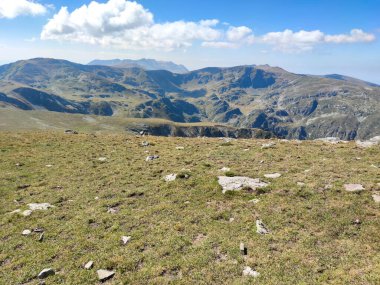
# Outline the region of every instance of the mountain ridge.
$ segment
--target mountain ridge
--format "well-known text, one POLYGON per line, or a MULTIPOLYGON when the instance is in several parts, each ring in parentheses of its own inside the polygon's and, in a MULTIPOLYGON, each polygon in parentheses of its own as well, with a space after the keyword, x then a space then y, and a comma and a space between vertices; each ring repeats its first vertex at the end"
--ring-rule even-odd
POLYGON ((64 60, 37 58, 0 66, 0 105, 4 108, 44 109, 51 111, 53 102, 66 106, 58 111, 65 112, 77 110, 85 114, 92 114, 142 118, 161 118, 181 122, 214 122, 242 128, 257 128, 274 133, 277 137, 304 139, 313 139, 322 137, 335 136, 344 139, 369 138, 380 134, 380 88, 373 84, 347 77, 333 78, 292 73, 280 68, 267 65, 250 65, 230 67, 209 67, 181 74, 160 70, 146 70, 137 67, 123 68, 109 66, 83 65, 64 60), (26 87, 29 93, 39 94, 43 93, 46 100, 33 101, 33 96, 22 96, 16 91, 26 87), (55 96, 62 97, 64 101, 59 101, 55 96))

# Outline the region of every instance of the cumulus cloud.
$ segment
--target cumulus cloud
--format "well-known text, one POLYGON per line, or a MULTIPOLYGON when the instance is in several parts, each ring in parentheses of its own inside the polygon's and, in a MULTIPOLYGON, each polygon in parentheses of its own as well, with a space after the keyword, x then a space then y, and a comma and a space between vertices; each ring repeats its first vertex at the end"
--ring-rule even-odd
POLYGON ((5 18, 12 19, 22 15, 32 15, 30 16, 42 15, 46 13, 47 11, 46 7, 32 0, 0 0, 0 18, 5 18))
POLYGON ((41 39, 65 40, 109 46, 114 46, 122 48, 131 49, 157 48, 170 50, 174 48, 191 46, 193 41, 197 40, 206 41, 214 41, 220 37, 221 32, 214 28, 219 22, 216 20, 207 20, 196 22, 191 22, 181 21, 162 23, 155 23, 153 14, 141 5, 135 2, 123 0, 110 0, 105 3, 91 2, 88 6, 84 5, 70 13, 66 7, 62 7, 58 13, 45 25, 41 34, 41 39))
POLYGON ((326 35, 322 32, 318 30, 310 31, 306 31, 302 30, 297 32, 293 32, 292 30, 287 29, 281 32, 271 32, 264 35, 259 38, 259 42, 271 45, 277 50, 285 52, 300 52, 305 51, 312 50, 316 45, 324 43, 349 43, 366 42, 370 42, 375 40, 375 36, 373 34, 369 34, 359 29, 355 29, 351 30, 350 34, 326 35))
POLYGON ((334 35, 326 35, 325 40, 326 42, 339 43, 347 43, 366 42, 371 42, 375 40, 375 36, 373 34, 365 33, 363 30, 359 29, 352 29, 349 35, 344 34, 334 35))
POLYGON ((223 40, 216 41, 204 42, 203 41, 202 46, 206 47, 219 48, 237 48, 242 46, 243 45, 248 45, 253 44, 255 39, 253 33, 252 29, 249 28, 245 26, 233 27, 235 26, 230 26, 227 31, 226 30, 223 34, 223 40))

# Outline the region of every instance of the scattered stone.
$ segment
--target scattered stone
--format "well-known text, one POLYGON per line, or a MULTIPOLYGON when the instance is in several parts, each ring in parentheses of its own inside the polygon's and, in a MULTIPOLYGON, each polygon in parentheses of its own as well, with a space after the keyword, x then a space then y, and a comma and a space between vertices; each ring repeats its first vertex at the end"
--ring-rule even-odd
POLYGON ((314 140, 316 141, 320 141, 332 144, 344 143, 348 143, 348 141, 342 140, 340 138, 336 137, 328 137, 324 138, 319 138, 314 140))
POLYGON ((113 208, 109 208, 107 211, 107 213, 109 213, 114 214, 118 212, 117 209, 113 208))
POLYGON ((22 235, 27 236, 31 234, 32 233, 31 230, 27 229, 23 231, 22 234, 22 235))
POLYGON ((22 215, 26 217, 26 216, 30 216, 32 214, 32 210, 26 210, 22 212, 22 215))
POLYGON ((301 182, 297 182, 297 185, 301 187, 306 185, 304 184, 306 183, 301 182))
POLYGON ((146 159, 147 163, 149 161, 152 161, 159 158, 159 156, 158 155, 154 155, 152 156, 148 156, 146 159))
POLYGON ((361 224, 361 221, 358 219, 354 219, 356 220, 352 223, 354 224, 359 225, 361 224))
POLYGON ((260 234, 269 234, 269 231, 261 220, 256 220, 256 224, 257 230, 256 232, 260 234))
POLYGON ((243 149, 243 151, 246 151, 244 152, 249 151, 248 147, 247 149, 243 149))
POLYGON ((334 188, 332 187, 334 186, 330 184, 326 184, 328 185, 325 185, 324 189, 327 190, 334 188))
POLYGON ((344 184, 344 187, 346 191, 351 192, 359 192, 365 189, 364 188, 361 184, 344 184))
POLYGON ((97 159, 101 162, 106 162, 107 160, 107 158, 105 157, 100 157, 97 159))
POLYGON ((170 175, 166 175, 164 178, 164 179, 166 182, 170 182, 175 180, 177 176, 177 174, 168 174, 170 175))
POLYGON ((184 204, 190 204, 190 201, 185 201, 184 204))
POLYGON ((229 220, 230 223, 234 221, 235 220, 232 216, 229 220))
POLYGON ((264 162, 264 160, 262 160, 258 163, 263 164, 264 162))
POLYGON ((240 243, 240 251, 242 255, 246 256, 247 254, 247 249, 244 244, 245 243, 240 243))
POLYGON ((30 207, 28 208, 32 211, 37 210, 49 210, 47 209, 51 208, 55 207, 48 203, 31 203, 27 205, 30 207))
POLYGON ((260 200, 258 199, 253 199, 248 202, 255 204, 259 203, 260 200))
POLYGON ((32 232, 41 233, 44 231, 42 228, 36 228, 32 230, 34 231, 32 232))
POLYGON ((55 271, 51 268, 46 268, 48 269, 44 269, 38 274, 38 278, 40 279, 44 279, 50 276, 55 275, 55 271))
POLYGON ((227 167, 224 167, 220 169, 220 171, 225 172, 229 172, 231 169, 227 167))
POLYGON ((99 270, 97 270, 98 277, 99 281, 103 281, 102 282, 107 280, 111 278, 116 274, 114 273, 116 272, 107 270, 101 269, 99 270))
POLYGON ((49 164, 45 166, 49 168, 53 167, 53 165, 49 164))
POLYGON ((275 179, 281 177, 281 174, 279 173, 275 173, 271 174, 265 174, 264 177, 266 178, 275 179))
POLYGON ((38 239, 39 242, 42 242, 44 238, 44 233, 41 233, 38 239))
POLYGON ((184 150, 184 147, 182 146, 177 146, 176 149, 179 150, 184 150))
POLYGON ((375 203, 380 203, 380 195, 378 194, 373 194, 372 196, 375 203))
POLYGON ((269 185, 268 183, 262 182, 261 183, 259 179, 252 179, 254 178, 236 176, 236 177, 219 176, 218 179, 218 183, 222 186, 223 190, 223 194, 224 193, 228 191, 235 191, 240 190, 244 187, 248 187, 254 190, 257 188, 261 187, 265 187, 269 185))
POLYGON ((372 164, 371 167, 375 168, 379 168, 379 166, 372 164))
POLYGON ((24 165, 23 163, 16 163, 15 166, 20 167, 24 165))
POLYGON ((78 132, 74 130, 72 130, 68 129, 70 130, 65 130, 65 132, 63 133, 68 134, 78 134, 78 132))
POLYGON ((87 262, 84 266, 84 268, 88 270, 91 269, 92 269, 94 262, 92 261, 87 262))
POLYGON ((142 147, 147 147, 151 144, 149 142, 145 141, 144 140, 141 144, 142 147))
POLYGON ((96 195, 95 200, 99 200, 99 197, 97 196, 96 195))
POLYGON ((304 170, 304 173, 308 173, 312 170, 311 169, 308 169, 304 170))
POLYGON ((125 245, 130 241, 131 237, 132 236, 122 236, 121 240, 122 240, 123 245, 125 245))
POLYGON ((243 275, 243 276, 256 277, 257 277, 261 274, 260 273, 252 269, 251 267, 247 266, 245 268, 244 266, 243 275))
POLYGON ((271 142, 270 143, 262 144, 261 149, 265 149, 274 147, 276 144, 277 143, 271 142))

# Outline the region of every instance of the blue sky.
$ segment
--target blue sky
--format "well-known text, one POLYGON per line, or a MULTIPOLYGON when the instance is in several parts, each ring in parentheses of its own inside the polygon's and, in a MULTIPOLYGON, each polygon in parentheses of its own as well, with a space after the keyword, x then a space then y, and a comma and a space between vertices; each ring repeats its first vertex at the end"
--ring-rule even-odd
POLYGON ((356 77, 373 82, 380 83, 380 0, 353 1, 329 0, 293 0, 242 1, 210 0, 206 1, 144 0, 133 2, 125 0, 100 0, 90 5, 90 1, 62 1, 0 0, 0 63, 6 63, 21 59, 36 57, 47 57, 62 58, 81 63, 86 63, 92 59, 131 58, 135 59, 145 57, 172 61, 186 65, 190 70, 209 66, 228 66, 248 64, 268 64, 282 67, 292 72, 316 74, 339 73, 356 77))

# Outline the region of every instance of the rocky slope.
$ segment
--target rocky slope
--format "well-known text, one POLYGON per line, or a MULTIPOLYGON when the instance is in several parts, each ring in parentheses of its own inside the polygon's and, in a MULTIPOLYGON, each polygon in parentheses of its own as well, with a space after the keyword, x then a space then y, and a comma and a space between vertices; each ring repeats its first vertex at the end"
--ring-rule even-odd
POLYGON ((0 106, 5 108, 34 109, 43 109, 51 111, 144 118, 163 118, 178 122, 214 122, 242 128, 257 128, 271 132, 279 137, 303 139, 312 139, 324 137, 338 137, 345 140, 370 138, 380 134, 380 86, 348 77, 337 75, 315 76, 290 73, 278 67, 262 66, 242 66, 227 68, 207 68, 182 74, 178 74, 163 70, 146 70, 139 68, 119 68, 107 66, 81 65, 62 60, 48 59, 33 59, 0 66, 0 106))

